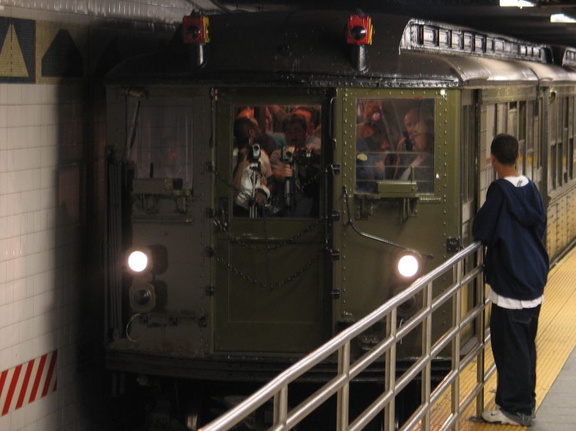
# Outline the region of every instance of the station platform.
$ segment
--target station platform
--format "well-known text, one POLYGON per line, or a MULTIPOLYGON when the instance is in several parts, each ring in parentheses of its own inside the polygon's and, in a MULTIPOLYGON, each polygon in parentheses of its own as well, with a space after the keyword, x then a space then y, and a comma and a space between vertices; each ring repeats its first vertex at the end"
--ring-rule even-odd
MULTIPOLYGON (((576 270, 576 249, 573 249, 551 269, 544 295, 544 300, 541 311, 537 339, 537 403, 536 418, 531 427, 488 424, 477 416, 475 404, 471 405, 462 417, 458 425, 460 430, 471 430, 475 431, 494 430, 498 431, 527 429, 529 431, 572 431, 576 429, 576 270)), ((496 383, 496 373, 494 373, 485 385, 485 401, 486 409, 495 409, 494 399, 496 383)), ((434 412, 431 419, 431 429, 442 430, 442 423, 434 423, 434 412)), ((475 374, 470 372, 469 381, 475 380, 475 374)), ((492 361, 491 352, 487 352, 487 360, 492 361)), ((468 378, 464 375, 461 380, 463 385, 468 378)))
POLYGON ((546 395, 538 409, 536 421, 530 429, 532 431, 571 431, 576 429, 576 348, 572 352, 554 383, 546 395))

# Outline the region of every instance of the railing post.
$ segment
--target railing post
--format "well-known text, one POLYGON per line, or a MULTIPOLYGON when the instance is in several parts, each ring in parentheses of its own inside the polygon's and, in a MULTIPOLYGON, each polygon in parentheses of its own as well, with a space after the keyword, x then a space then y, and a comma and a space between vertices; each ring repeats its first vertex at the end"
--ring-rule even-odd
MULTIPOLYGON (((431 387, 431 369, 432 365, 431 360, 432 334, 432 316, 433 286, 433 282, 429 282, 424 290, 424 306, 427 311, 427 315, 422 324, 422 352, 423 356, 429 359, 424 367, 422 371, 422 383, 421 392, 422 402, 426 405, 430 405, 431 387)), ((431 412, 429 408, 422 419, 422 429, 428 431, 431 425, 430 416, 431 412)))
MULTIPOLYGON (((384 391, 387 392, 395 390, 396 378, 396 350, 397 342, 394 342, 386 353, 385 356, 385 374, 384 379, 385 383, 384 387, 384 391)), ((395 417, 395 397, 393 397, 389 404, 384 409, 384 430, 394 430, 396 418, 395 417)), ((386 319, 386 336, 390 338, 396 338, 397 326, 397 308, 393 308, 386 319)))
MULTIPOLYGON (((476 321, 477 323, 476 331, 479 341, 483 346, 478 355, 477 366, 477 384, 482 384, 482 390, 478 392, 476 407, 476 413, 478 417, 480 417, 484 408, 484 393, 485 389, 484 385, 486 368, 485 363, 485 351, 486 347, 484 344, 486 340, 486 334, 485 321, 487 310, 485 306, 486 299, 485 292, 484 274, 482 271, 478 276, 475 283, 476 297, 476 303, 483 304, 485 308, 476 321)), ((483 267, 484 255, 484 247, 480 247, 476 252, 476 262, 478 267, 483 267)))
POLYGON ((275 394, 274 399, 273 425, 277 425, 281 423, 286 424, 287 417, 288 411, 288 386, 286 385, 280 389, 280 391, 275 394))
MULTIPOLYGON (((459 328, 461 323, 461 315, 462 311, 461 307, 462 295, 462 289, 463 261, 461 260, 457 262, 454 268, 454 278, 458 288, 453 299, 453 325, 455 328, 459 328)), ((456 373, 456 377, 452 385, 451 408, 452 413, 459 416, 460 410, 459 402, 460 400, 460 373, 456 373)), ((455 371, 459 370, 460 364, 461 336, 460 330, 458 330, 452 343, 452 370, 455 371)), ((460 421, 457 420, 454 424, 454 430, 456 431, 460 429, 460 421)))
MULTIPOLYGON (((337 418, 337 426, 336 431, 346 431, 348 428, 349 414, 348 416, 349 408, 349 384, 347 383, 338 390, 337 395, 337 408, 336 412, 337 418)), ((350 370, 350 342, 347 342, 338 349, 338 375, 347 375, 350 370)))

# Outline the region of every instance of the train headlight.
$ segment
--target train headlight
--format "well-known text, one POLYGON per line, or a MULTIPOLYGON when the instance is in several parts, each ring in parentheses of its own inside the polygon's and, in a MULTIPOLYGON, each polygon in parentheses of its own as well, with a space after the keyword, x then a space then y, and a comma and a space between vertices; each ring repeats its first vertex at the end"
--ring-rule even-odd
POLYGON ((139 250, 135 250, 130 253, 128 257, 128 267, 134 272, 139 273, 143 271, 148 267, 149 259, 148 255, 143 251, 139 250))
POLYGON ((131 249, 127 257, 127 264, 129 269, 134 273, 139 273, 150 272, 154 274, 160 274, 166 271, 167 267, 167 251, 165 247, 160 245, 153 245, 145 247, 131 249))
POLYGON ((396 269, 398 274, 402 277, 406 279, 410 279, 418 277, 420 275, 422 267, 422 259, 418 252, 412 251, 405 251, 398 256, 396 263, 396 269))

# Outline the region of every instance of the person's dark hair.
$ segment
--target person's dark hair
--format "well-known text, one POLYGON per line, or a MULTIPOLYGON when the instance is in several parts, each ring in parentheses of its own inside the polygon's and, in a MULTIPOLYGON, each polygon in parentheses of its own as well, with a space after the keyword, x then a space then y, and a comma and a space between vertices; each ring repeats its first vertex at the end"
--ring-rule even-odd
POLYGON ((306 119, 303 115, 295 114, 291 114, 286 116, 282 124, 283 131, 284 130, 290 125, 300 125, 305 132, 307 129, 307 123, 306 119))
POLYGON ((318 127, 320 123, 320 114, 318 109, 313 106, 309 106, 301 105, 302 106, 298 106, 291 112, 297 114, 297 111, 305 111, 309 113, 310 115, 310 122, 314 127, 318 127))
POLYGON ((514 165, 518 156, 519 147, 518 140, 514 136, 507 134, 498 134, 493 140, 490 148, 491 152, 500 163, 504 165, 514 165))
POLYGON ((249 143, 249 131, 253 129, 257 130, 257 127, 253 120, 247 117, 241 117, 236 119, 234 123, 234 136, 236 139, 237 145, 241 148, 249 143))

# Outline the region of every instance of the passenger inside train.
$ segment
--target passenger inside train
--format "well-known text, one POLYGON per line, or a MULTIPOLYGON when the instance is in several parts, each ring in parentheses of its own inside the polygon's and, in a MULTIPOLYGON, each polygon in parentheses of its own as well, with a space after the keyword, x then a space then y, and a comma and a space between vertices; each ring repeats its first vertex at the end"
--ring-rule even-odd
MULTIPOLYGON (((260 161, 269 161, 273 175, 267 183, 267 189, 271 191, 264 205, 261 201, 258 206, 263 207, 265 211, 257 211, 253 217, 269 216, 282 217, 319 217, 320 180, 321 168, 320 106, 294 105, 273 105, 237 108, 236 121, 247 119, 257 127, 259 123, 256 117, 257 112, 265 112, 265 133, 257 133, 251 145, 258 144, 260 161)), ((237 136, 235 136, 236 143, 233 156, 236 160, 233 164, 237 166, 244 159, 240 156, 237 136)), ((246 196, 259 195, 255 182, 252 191, 242 189, 246 196)), ((234 216, 248 216, 251 212, 234 209, 234 216)), ((237 198, 239 184, 235 183, 235 198, 237 198)), ((252 204, 247 202, 248 207, 252 204)))
POLYGON ((319 199, 320 145, 313 144, 314 140, 310 140, 309 125, 304 116, 293 112, 284 119, 283 128, 287 144, 284 148, 275 150, 271 156, 271 162, 276 188, 282 194, 283 200, 279 202, 279 210, 277 214, 281 216, 306 217, 317 217, 319 209, 319 199))
POLYGON ((433 100, 386 99, 358 99, 358 112, 362 112, 356 130, 356 192, 361 193, 378 193, 378 183, 382 181, 407 181, 416 182, 419 193, 432 193, 434 189, 434 168, 433 161, 434 143, 433 100))
POLYGON ((434 173, 433 155, 434 145, 433 123, 432 120, 420 120, 409 133, 408 136, 412 144, 410 150, 411 154, 406 154, 401 157, 398 166, 403 167, 403 171, 399 174, 398 179, 404 181, 415 180, 418 185, 418 191, 424 193, 430 193, 434 191, 433 185, 434 173))
POLYGON ((272 177, 272 172, 269 157, 256 141, 261 132, 257 124, 253 119, 245 117, 235 119, 234 128, 234 134, 237 151, 237 163, 233 174, 234 196, 234 215, 255 217, 264 210, 265 205, 270 196, 269 182, 272 177))

